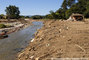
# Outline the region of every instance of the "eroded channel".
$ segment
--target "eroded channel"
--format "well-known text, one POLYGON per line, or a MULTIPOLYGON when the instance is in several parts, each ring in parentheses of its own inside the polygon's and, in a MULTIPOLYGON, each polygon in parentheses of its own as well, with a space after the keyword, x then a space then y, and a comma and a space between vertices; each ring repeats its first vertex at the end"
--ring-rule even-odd
POLYGON ((9 34, 9 37, 5 39, 1 39, 0 42, 0 60, 16 60, 16 54, 25 48, 29 43, 32 38, 34 38, 34 33, 38 30, 36 29, 40 29, 43 25, 43 22, 33 22, 33 25, 26 28, 26 29, 16 32, 9 34))

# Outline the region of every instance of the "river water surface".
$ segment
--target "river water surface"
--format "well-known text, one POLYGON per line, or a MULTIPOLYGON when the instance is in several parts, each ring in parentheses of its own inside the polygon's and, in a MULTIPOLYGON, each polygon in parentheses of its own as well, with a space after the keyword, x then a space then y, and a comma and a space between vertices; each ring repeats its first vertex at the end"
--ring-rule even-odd
POLYGON ((34 25, 27 27, 27 28, 17 32, 11 33, 8 38, 0 40, 0 60, 16 60, 16 54, 24 49, 29 43, 32 38, 34 38, 34 33, 38 30, 36 29, 40 29, 43 25, 43 23, 41 22, 33 22, 34 25))

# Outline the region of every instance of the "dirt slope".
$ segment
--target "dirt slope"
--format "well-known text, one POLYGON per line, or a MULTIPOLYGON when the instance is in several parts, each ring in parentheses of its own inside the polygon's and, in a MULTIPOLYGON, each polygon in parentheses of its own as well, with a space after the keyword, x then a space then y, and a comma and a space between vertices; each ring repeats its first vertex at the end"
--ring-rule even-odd
POLYGON ((35 60, 33 59, 37 60, 39 59, 40 60, 46 60, 52 58, 89 58, 89 23, 83 22, 73 21, 75 22, 69 21, 46 21, 45 20, 44 25, 35 35, 34 41, 32 41, 29 45, 23 52, 18 55, 18 60, 35 60))

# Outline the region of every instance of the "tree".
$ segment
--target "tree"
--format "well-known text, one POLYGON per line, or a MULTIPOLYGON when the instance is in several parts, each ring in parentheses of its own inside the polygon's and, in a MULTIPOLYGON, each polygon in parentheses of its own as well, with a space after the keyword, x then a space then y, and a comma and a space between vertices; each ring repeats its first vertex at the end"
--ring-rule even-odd
POLYGON ((53 19, 57 19, 57 15, 54 13, 56 12, 50 11, 51 17, 53 19))
POLYGON ((63 8, 61 9, 67 10, 67 0, 64 0, 61 7, 63 8))
POLYGON ((62 4, 62 8, 65 10, 66 10, 76 3, 76 0, 64 0, 62 4))
POLYGON ((60 8, 55 12, 51 11, 50 14, 46 15, 46 17, 54 19, 68 19, 69 17, 72 13, 77 13, 82 14, 86 17, 84 18, 89 18, 89 0, 64 0, 61 6, 61 8, 60 8))
POLYGON ((84 11, 84 16, 87 18, 89 18, 89 2, 87 2, 86 9, 85 13, 84 11))
POLYGON ((10 5, 8 8, 7 6, 5 11, 6 11, 7 18, 12 19, 18 19, 19 17, 20 12, 18 7, 10 5))
POLYGON ((63 9, 61 8, 57 10, 56 13, 58 15, 58 19, 66 19, 65 16, 65 12, 67 12, 63 9))
POLYGON ((74 2, 77 0, 68 0, 67 4, 68 6, 69 7, 70 7, 77 2, 74 2))

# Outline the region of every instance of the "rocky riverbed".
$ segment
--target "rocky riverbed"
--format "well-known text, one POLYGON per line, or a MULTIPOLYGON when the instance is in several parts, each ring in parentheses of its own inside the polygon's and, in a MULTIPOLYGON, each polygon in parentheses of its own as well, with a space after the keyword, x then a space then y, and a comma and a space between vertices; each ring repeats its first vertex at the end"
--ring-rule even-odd
POLYGON ((36 31, 35 37, 29 44, 29 46, 20 53, 18 55, 18 60, 45 60, 49 59, 50 60, 52 58, 89 58, 89 22, 75 21, 60 21, 56 20, 58 21, 48 20, 50 21, 44 21, 44 26, 39 30, 38 31, 37 33, 36 31))

